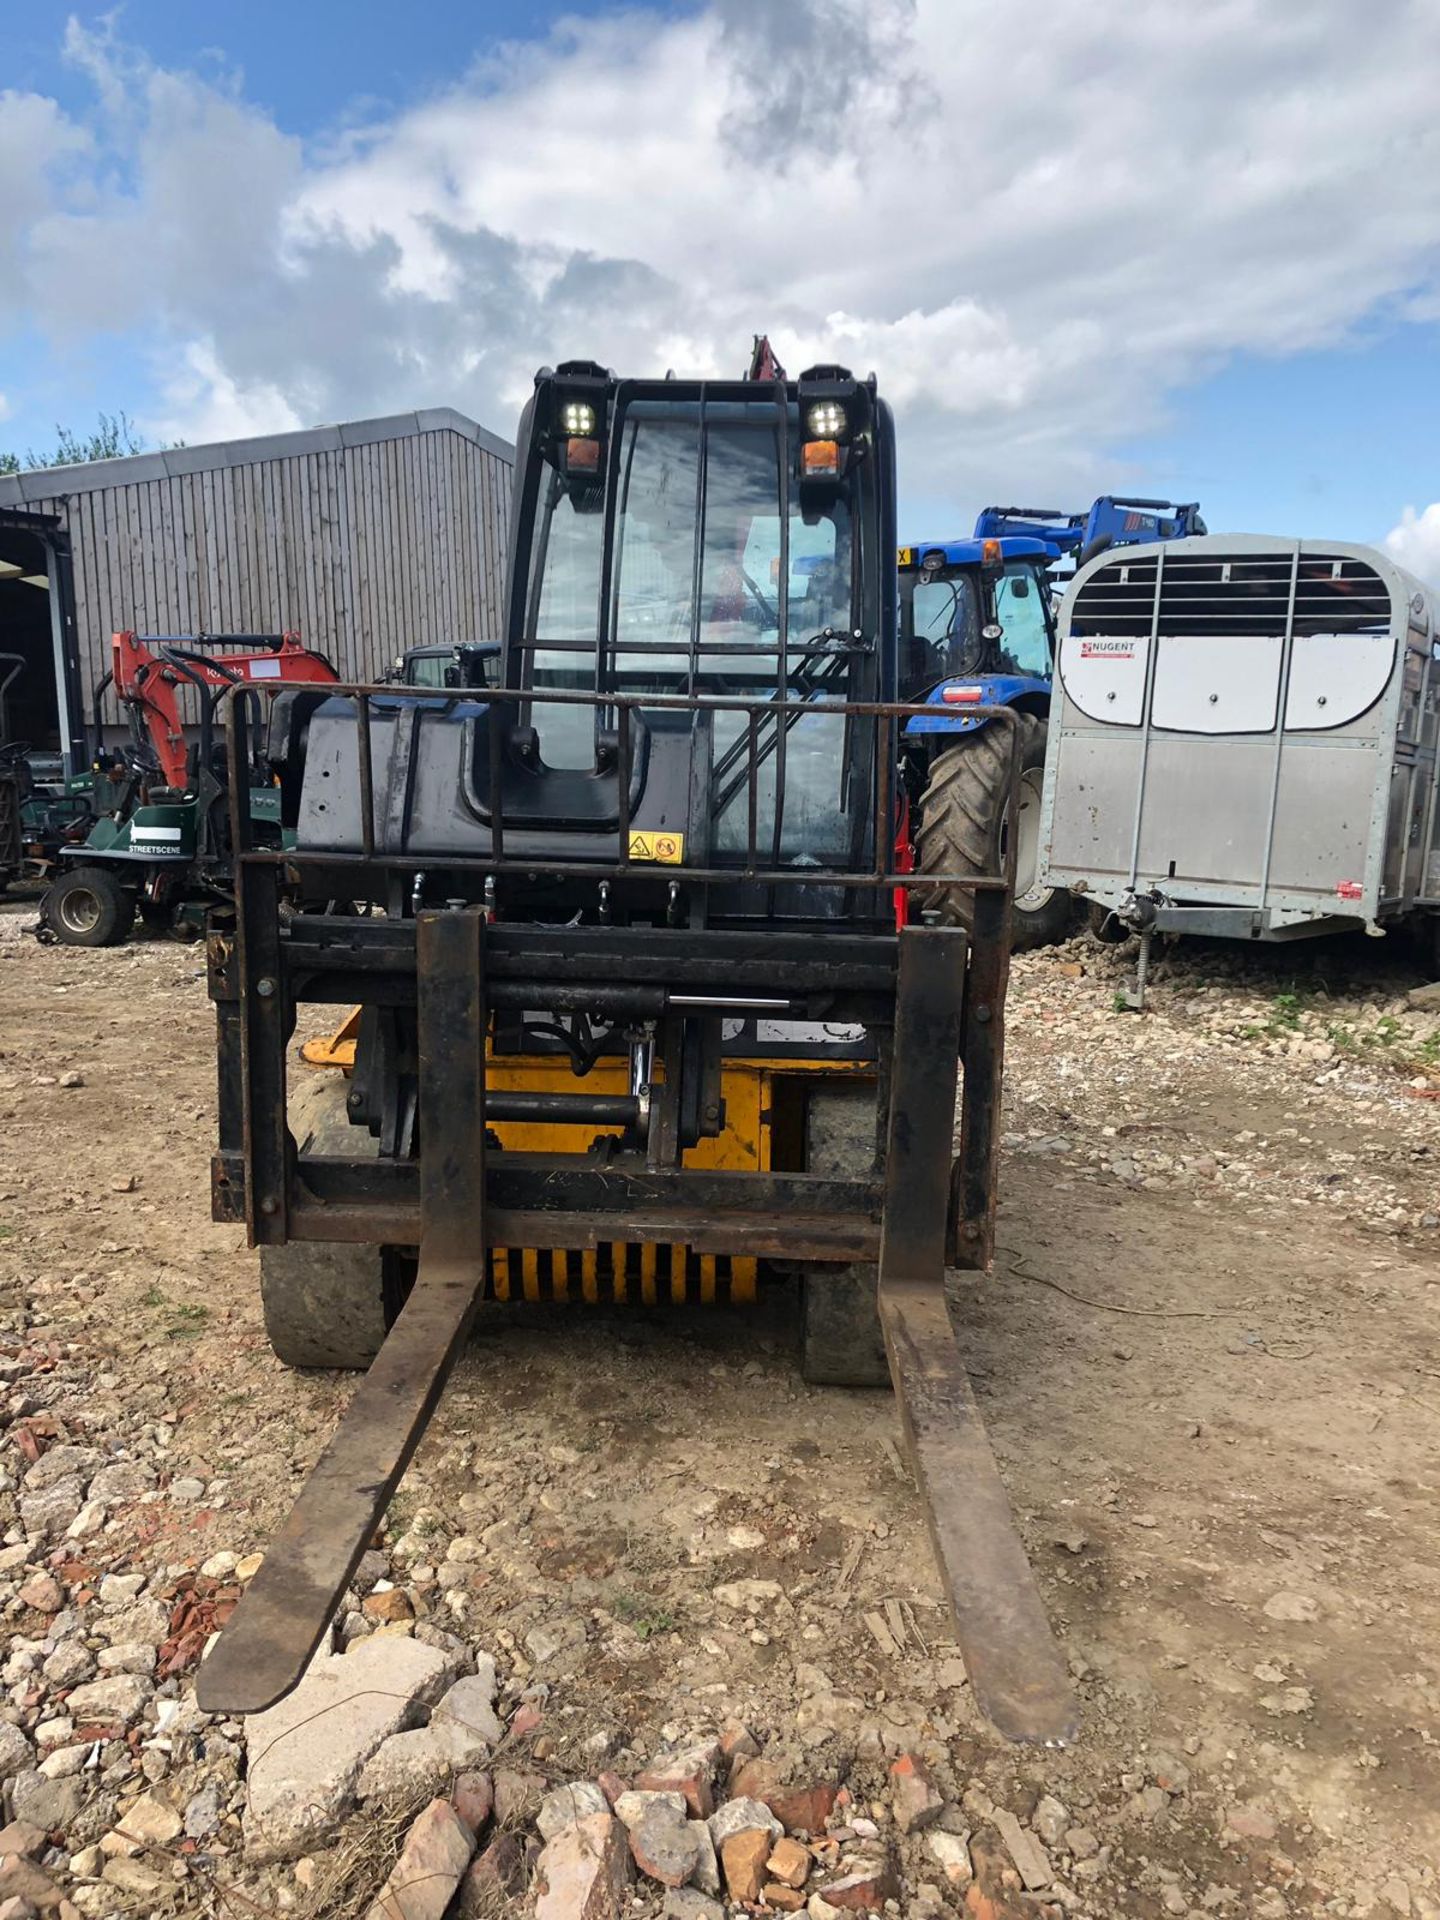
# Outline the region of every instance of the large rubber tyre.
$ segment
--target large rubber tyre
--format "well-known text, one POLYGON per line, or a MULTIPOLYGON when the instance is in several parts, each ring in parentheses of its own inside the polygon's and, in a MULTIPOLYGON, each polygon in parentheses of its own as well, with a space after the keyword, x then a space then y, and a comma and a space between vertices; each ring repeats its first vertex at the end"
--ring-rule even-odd
MULTIPOLYGON (((365 1369, 377 1354, 400 1303, 389 1280, 389 1265, 380 1246, 306 1242, 292 1242, 260 1250, 260 1279, 265 1328, 272 1349, 282 1362, 294 1368, 365 1369)), ((335 1070, 296 1069, 304 1074, 290 1103, 290 1125, 300 1150, 356 1158, 375 1156, 379 1147, 366 1130, 350 1125, 347 1116, 348 1079, 335 1070)))
MULTIPOLYGON (((993 874, 1003 869, 1010 758, 1010 729, 993 724, 962 738, 935 756, 922 799, 916 841, 916 865, 919 872, 993 874)), ((1017 951, 1052 944, 1067 938, 1074 910, 1067 890, 1037 886, 1042 798, 1047 726, 1039 716, 1021 712, 1017 717, 1021 780, 1015 898, 1012 910, 1012 945, 1017 951)), ((974 895, 966 889, 940 886, 919 893, 918 906, 939 912, 946 924, 972 926, 974 895)))
POLYGON ((124 940, 135 920, 135 897, 108 868, 82 865, 72 868, 55 880, 43 897, 40 910, 42 922, 62 945, 94 948, 118 944, 124 940))
MULTIPOLYGON (((801 1279, 801 1372, 811 1384, 869 1387, 889 1385, 890 1377, 877 1305, 877 1269, 872 1263, 841 1266, 810 1266, 801 1279)), ((806 1171, 842 1178, 865 1178, 874 1170, 875 1158, 876 1087, 873 1081, 812 1090, 806 1107, 806 1171)))

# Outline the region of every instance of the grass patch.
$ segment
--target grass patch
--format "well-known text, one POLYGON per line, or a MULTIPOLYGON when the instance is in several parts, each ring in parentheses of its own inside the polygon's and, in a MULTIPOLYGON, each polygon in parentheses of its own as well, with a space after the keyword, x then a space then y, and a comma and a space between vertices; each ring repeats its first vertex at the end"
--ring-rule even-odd
POLYGON ((152 1284, 142 1297, 142 1305, 163 1312, 167 1320, 163 1330, 166 1338, 177 1339, 195 1337, 202 1331, 208 1320, 210 1308, 202 1303, 172 1300, 157 1284, 152 1284))
POLYGON ((1440 1031, 1430 1033, 1422 1040, 1417 1040, 1403 1021, 1392 1014, 1377 1016, 1371 1025, 1362 1026, 1353 1021, 1331 1021, 1325 1031, 1338 1053, 1356 1061, 1365 1059, 1399 1073, 1431 1070, 1440 1066, 1440 1031))
POLYGON ((621 1593, 612 1598, 611 1609, 617 1617, 628 1625, 643 1642, 655 1634, 672 1631, 675 1625, 674 1614, 648 1597, 621 1593))

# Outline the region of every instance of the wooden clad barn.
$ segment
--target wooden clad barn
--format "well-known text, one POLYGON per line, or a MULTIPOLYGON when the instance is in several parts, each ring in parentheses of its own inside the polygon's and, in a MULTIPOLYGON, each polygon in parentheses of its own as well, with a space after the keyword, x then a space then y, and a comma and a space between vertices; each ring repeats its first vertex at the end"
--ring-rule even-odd
POLYGON ((0 477, 0 651, 25 661, 9 692, 8 733, 74 760, 95 685, 109 665, 110 634, 121 627, 162 634, 299 632, 349 679, 375 678, 407 647, 498 635, 514 447, 451 409, 435 409, 372 420, 0 477), (73 582, 73 632, 70 628, 68 575, 73 582))

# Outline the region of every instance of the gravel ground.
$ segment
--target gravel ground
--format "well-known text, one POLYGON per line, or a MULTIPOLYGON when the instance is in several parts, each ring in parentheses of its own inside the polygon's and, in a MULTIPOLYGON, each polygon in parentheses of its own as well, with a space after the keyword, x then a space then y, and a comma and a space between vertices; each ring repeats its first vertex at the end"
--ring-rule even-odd
MULTIPOLYGON (((789 1302, 747 1318, 633 1316, 485 1330, 464 1360, 339 1628, 342 1647, 389 1634, 428 1646, 431 1693, 493 1660, 505 1764, 543 1784, 642 1770, 660 1748, 740 1722, 791 1771, 840 1780, 900 1874, 894 1912, 1440 1916, 1440 1546, 1432 1514, 1440 1466, 1440 1012, 1413 1005, 1403 957, 1364 941, 1284 954, 1197 946, 1161 959, 1144 1017, 1116 1011, 1129 957, 1087 942, 1017 959, 1011 994, 1000 1260, 992 1277, 960 1280, 957 1319, 1008 1485, 1085 1706, 1082 1740, 1064 1755, 1005 1749, 972 1711, 887 1396, 807 1389, 795 1375, 789 1302), (934 1772, 945 1844, 898 1832, 891 1766, 909 1753, 934 1772), (1048 1848, 1050 1884, 1027 1892, 1010 1866, 983 1895, 985 1848, 1013 1814, 1048 1848), (955 1877, 966 1832, 980 1880, 955 1877)), ((0 1764, 11 1821, 0 1894, 85 1914, 349 1912, 336 1886, 388 1872, 401 1830, 349 1789, 299 1854, 263 1864, 244 1784, 258 1757, 243 1728, 195 1712, 192 1669, 349 1394, 343 1378, 285 1374, 264 1345, 251 1256, 207 1215, 213 1088, 211 1026, 199 949, 153 941, 95 954, 37 947, 15 907, 0 915, 0 1101, 8 1150, 0 1170, 0 1605, 5 1629, 0 1764)), ((636 1914, 660 1911, 659 1889, 625 1896, 636 1914)))

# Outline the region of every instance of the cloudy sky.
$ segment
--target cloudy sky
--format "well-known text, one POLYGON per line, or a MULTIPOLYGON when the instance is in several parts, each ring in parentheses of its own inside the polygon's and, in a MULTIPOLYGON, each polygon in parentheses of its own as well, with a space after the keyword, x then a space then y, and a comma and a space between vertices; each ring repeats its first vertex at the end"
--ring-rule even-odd
POLYGON ((830 357, 878 374, 901 420, 903 531, 918 537, 962 531, 987 500, 1079 507, 1104 490, 1200 499, 1211 527, 1386 540, 1416 570, 1440 577, 1440 0, 1210 0, 1195 8, 1090 0, 1015 15, 987 0, 729 0, 667 8, 461 0, 127 0, 126 5, 8 8, 0 128, 0 445, 24 449, 122 407, 150 439, 207 439, 445 403, 509 434, 536 365, 582 355, 631 371, 740 372, 754 331, 768 328, 791 370, 830 357))

